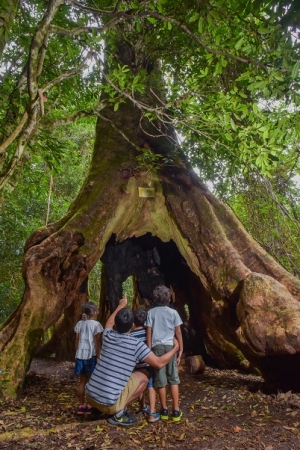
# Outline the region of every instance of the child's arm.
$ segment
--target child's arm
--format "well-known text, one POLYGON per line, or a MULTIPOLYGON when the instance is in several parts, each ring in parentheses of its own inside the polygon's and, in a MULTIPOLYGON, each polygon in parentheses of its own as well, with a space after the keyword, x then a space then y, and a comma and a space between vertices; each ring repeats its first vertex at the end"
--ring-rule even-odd
POLYGON ((152 346, 152 329, 151 327, 147 327, 146 335, 147 337, 147 345, 151 350, 152 346))
POLYGON ((97 361, 98 360, 100 356, 101 344, 101 333, 96 333, 98 334, 94 335, 94 340, 96 352, 97 361))
POLYGON ((175 335, 177 340, 179 344, 179 349, 177 357, 177 363, 179 366, 181 358, 183 351, 183 341, 182 337, 181 328, 180 326, 176 326, 175 329, 175 335))
POLYGON ((120 310, 126 306, 127 304, 127 298, 125 293, 124 298, 123 298, 119 301, 119 305, 118 306, 108 319, 105 325, 105 328, 113 328, 113 327, 115 323, 115 317, 119 310, 120 310))
POLYGON ((79 333, 76 333, 75 342, 75 351, 76 353, 78 348, 79 342, 79 333))

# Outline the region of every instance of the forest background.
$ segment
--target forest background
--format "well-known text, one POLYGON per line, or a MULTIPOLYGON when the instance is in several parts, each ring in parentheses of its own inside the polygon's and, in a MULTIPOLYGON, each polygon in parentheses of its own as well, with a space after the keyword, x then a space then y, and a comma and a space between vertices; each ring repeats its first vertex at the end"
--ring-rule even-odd
MULTIPOLYGON (((165 120, 171 120, 178 133, 180 144, 192 165, 216 196, 229 205, 253 237, 288 270, 296 276, 300 275, 299 136, 299 7, 297 1, 186 1, 184 6, 177 0, 66 2, 57 0, 32 2, 3 0, 0 7, 1 28, 0 43, 1 58, 0 167, 1 210, 0 219, 0 323, 4 322, 20 302, 23 292, 22 263, 24 244, 34 230, 62 218, 78 192, 88 172, 92 153, 96 122, 101 106, 99 102, 101 90, 105 89, 116 111, 124 99, 134 99, 134 91, 143 92, 147 71, 134 77, 126 65, 117 67, 103 82, 103 49, 117 30, 126 26, 135 38, 139 35, 146 55, 160 59, 166 87, 165 120), (51 25, 34 67, 34 40, 46 17, 51 25), (30 131, 26 124, 28 117, 35 121, 30 131)), ((97 302, 99 297, 101 267, 98 262, 89 278, 90 299, 97 302)), ((149 168, 158 163, 149 149, 140 149, 140 166, 149 168)), ((151 120, 156 119, 161 112, 145 108, 145 115, 151 120)))

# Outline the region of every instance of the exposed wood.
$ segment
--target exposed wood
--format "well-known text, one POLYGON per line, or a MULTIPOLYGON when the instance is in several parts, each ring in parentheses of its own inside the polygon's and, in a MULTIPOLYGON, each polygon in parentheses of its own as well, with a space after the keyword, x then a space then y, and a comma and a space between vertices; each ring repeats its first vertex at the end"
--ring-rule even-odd
POLYGON ((198 374, 203 373, 203 372, 205 368, 205 364, 201 355, 196 355, 188 357, 185 360, 186 369, 187 373, 192 374, 198 374))

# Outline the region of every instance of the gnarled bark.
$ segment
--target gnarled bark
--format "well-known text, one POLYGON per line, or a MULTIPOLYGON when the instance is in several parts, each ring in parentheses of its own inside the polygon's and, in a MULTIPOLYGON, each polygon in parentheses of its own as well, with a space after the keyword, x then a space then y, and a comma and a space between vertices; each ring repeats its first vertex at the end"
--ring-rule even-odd
MULTIPOLYGON (((140 170, 136 158, 138 148, 151 148, 152 152, 167 155, 174 151, 174 135, 172 131, 145 122, 138 108, 126 102, 115 113, 111 107, 105 108, 97 123, 95 147, 90 172, 80 192, 67 213, 60 221, 33 233, 26 245, 23 268, 26 286, 22 305, 0 332, 1 346, 0 369, 10 373, 1 387, 4 397, 13 396, 21 385, 27 368, 44 331, 58 320, 65 311, 77 304, 80 286, 100 257, 103 261, 101 301, 101 313, 103 319, 115 308, 122 289, 122 281, 133 274, 141 302, 151 301, 151 290, 154 285, 163 282, 173 287, 180 312, 185 320, 185 304, 189 310, 189 337, 185 340, 191 353, 203 355, 205 361, 213 361, 223 367, 245 367, 251 364, 259 368, 266 379, 277 383, 281 388, 299 386, 300 324, 300 282, 277 263, 251 238, 230 210, 210 193, 176 150, 172 165, 164 165, 154 170, 140 170), (149 188, 153 190, 150 197, 139 197, 139 188, 149 188), (283 360, 290 365, 280 370, 283 360)), ((155 102, 155 95, 150 101, 155 102)))

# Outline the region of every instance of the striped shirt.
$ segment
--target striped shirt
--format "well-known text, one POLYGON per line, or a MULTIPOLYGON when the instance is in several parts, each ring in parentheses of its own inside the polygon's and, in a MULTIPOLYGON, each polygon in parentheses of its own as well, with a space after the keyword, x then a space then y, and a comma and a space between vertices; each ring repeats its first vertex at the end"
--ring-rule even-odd
MULTIPOLYGON (((146 334, 146 330, 143 326, 142 328, 134 329, 133 328, 130 332, 130 336, 140 340, 146 344, 147 340, 146 334)), ((147 367, 149 367, 150 366, 146 363, 142 362, 138 362, 135 367, 136 370, 139 369, 147 367)))
POLYGON ((135 366, 138 361, 142 361, 153 352, 140 340, 134 338, 128 334, 121 334, 110 328, 105 328, 103 335, 103 343, 99 360, 89 381, 86 386, 86 394, 96 402, 103 405, 114 405, 117 401, 121 393, 129 379, 135 366))

